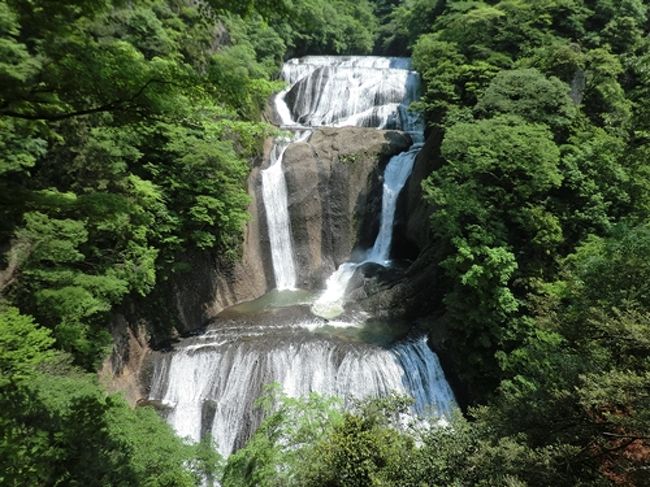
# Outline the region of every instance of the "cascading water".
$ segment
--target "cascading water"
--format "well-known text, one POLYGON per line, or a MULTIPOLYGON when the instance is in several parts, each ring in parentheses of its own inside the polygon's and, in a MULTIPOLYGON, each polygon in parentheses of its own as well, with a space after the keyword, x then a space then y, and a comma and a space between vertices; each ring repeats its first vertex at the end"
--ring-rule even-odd
POLYGON ((282 160, 285 152, 290 143, 305 140, 309 135, 308 131, 294 133, 294 138, 279 138, 275 141, 271 151, 269 167, 261 172, 263 198, 269 237, 276 288, 280 290, 291 290, 296 288, 296 276, 290 227, 290 222, 287 204, 287 189, 282 164, 282 160))
MULTIPOLYGON (((234 307, 226 313, 203 335, 184 340, 170 353, 160 353, 155 363, 150 398, 161 401, 167 408, 167 418, 179 435, 197 442, 203 434, 211 433, 220 452, 225 455, 242 446, 260 424, 262 413, 253 405, 267 383, 278 382, 290 396, 301 396, 311 392, 341 396, 348 405, 353 398, 378 397, 394 392, 414 397, 412 415, 428 414, 445 419, 456 404, 436 356, 427 345, 425 338, 413 334, 394 336, 387 342, 377 343, 368 339, 379 328, 371 324, 327 321, 310 315, 303 296, 291 306, 284 292, 282 304, 272 308, 264 297, 259 307, 253 303, 234 307), (359 330, 354 339, 335 330, 359 330)), ((357 126, 400 129, 409 132, 414 143, 409 150, 392 158, 385 171, 380 229, 374 244, 361 262, 346 262, 328 279, 326 288, 310 306, 313 314, 332 318, 342 312, 347 284, 359 265, 369 261, 386 265, 389 259, 397 197, 409 176, 423 139, 421 123, 406 107, 417 97, 418 75, 410 69, 410 60, 405 58, 311 56, 286 62, 281 75, 289 86, 275 98, 275 107, 283 128, 294 131, 294 138, 277 140, 267 169, 262 172, 263 193, 277 290, 296 288, 296 269, 294 264, 282 158, 289 143, 308 140, 310 129, 321 126, 357 126)))
MULTIPOLYGON (((364 263, 371 262, 387 266, 389 260, 397 201, 400 193, 412 171, 414 163, 423 141, 423 129, 419 114, 408 112, 408 105, 417 98, 418 76, 410 70, 410 63, 402 57, 377 63, 389 72, 400 73, 390 77, 389 89, 381 92, 376 98, 381 103, 378 107, 367 109, 364 102, 352 104, 357 108, 360 104, 364 111, 359 114, 344 112, 344 122, 356 121, 367 122, 373 120, 379 121, 378 128, 398 128, 409 133, 414 143, 407 151, 392 157, 385 169, 382 198, 382 209, 380 219, 380 228, 373 246, 360 261, 343 263, 327 280, 326 288, 312 306, 312 311, 317 315, 329 319, 337 316, 344 311, 346 289, 357 268, 364 263), (372 111, 374 118, 363 115, 369 110, 372 111), (388 109, 383 118, 376 115, 388 109), (401 80, 401 89, 396 89, 401 80)), ((386 88, 385 79, 374 76, 372 82, 362 81, 359 86, 354 83, 355 91, 364 93, 371 87, 386 88)), ((328 96, 322 95, 310 103, 318 115, 311 118, 321 121, 327 119, 327 112, 320 108, 322 98, 330 100, 329 90, 325 90, 328 96)), ((308 76, 306 81, 298 81, 306 86, 319 85, 315 80, 309 81, 315 76, 308 76)), ((361 62, 364 70, 372 63, 361 62)))
POLYGON ((289 141, 276 143, 272 149, 271 160, 269 167, 261 172, 263 194, 271 251, 276 287, 280 290, 295 288, 296 276, 294 264, 287 203, 287 190, 282 165, 282 159, 289 141))
POLYGON ((326 339, 295 327, 243 327, 215 329, 188 341, 173 354, 166 354, 156 367, 151 395, 162 399, 163 403, 172 406, 167 418, 179 435, 197 442, 203 434, 211 433, 220 452, 225 455, 242 446, 262 421, 262 412, 253 405, 265 385, 276 382, 291 397, 304 396, 313 391, 342 397, 348 405, 354 398, 378 397, 394 392, 414 397, 414 412, 420 414, 429 413, 437 417, 448 417, 455 401, 436 357, 423 339, 407 340, 387 349, 363 344, 326 339))
POLYGON ((421 147, 421 144, 415 144, 409 150, 393 157, 389 162, 384 173, 384 178, 382 198, 382 209, 380 219, 380 228, 374 244, 365 260, 385 265, 389 259, 392 241, 393 229, 398 198, 400 193, 412 171, 416 157, 421 147))
MULTIPOLYGON (((419 123, 419 116, 408 111, 408 105, 417 98, 418 75, 410 69, 410 60, 405 58, 308 56, 303 58, 291 60, 283 66, 282 76, 289 86, 275 97, 274 104, 283 128, 290 129, 324 126, 356 126, 399 129, 408 131, 416 143, 422 138, 422 128, 419 123)), ((268 169, 262 171, 263 199, 267 218, 276 289, 295 289, 296 276, 287 205, 286 184, 282 168, 282 157, 289 143, 306 140, 312 132, 306 130, 292 140, 280 137, 274 144, 268 169)), ((377 240, 382 244, 382 251, 389 251, 396 203, 399 192, 410 174, 417 151, 413 149, 390 160, 386 175, 391 177, 389 187, 385 183, 381 230, 377 240)), ((352 273, 347 273, 345 268, 330 282, 329 291, 324 292, 319 303, 335 303, 327 307, 338 307, 352 273)))

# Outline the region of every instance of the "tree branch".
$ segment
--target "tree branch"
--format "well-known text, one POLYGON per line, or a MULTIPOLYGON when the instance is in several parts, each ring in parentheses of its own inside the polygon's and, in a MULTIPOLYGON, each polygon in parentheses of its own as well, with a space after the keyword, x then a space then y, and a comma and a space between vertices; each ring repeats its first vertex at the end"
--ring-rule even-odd
POLYGON ((0 297, 6 289, 11 286, 16 280, 21 266, 31 251, 31 245, 17 241, 12 241, 11 246, 7 254, 7 268, 0 270, 0 297))
POLYGON ((14 118, 18 118, 28 120, 36 120, 57 121, 75 117, 98 113, 113 111, 117 110, 133 102, 138 98, 153 84, 175 84, 175 82, 157 79, 150 79, 131 96, 125 99, 119 99, 91 108, 62 113, 26 113, 9 110, 0 110, 0 116, 6 116, 14 118))

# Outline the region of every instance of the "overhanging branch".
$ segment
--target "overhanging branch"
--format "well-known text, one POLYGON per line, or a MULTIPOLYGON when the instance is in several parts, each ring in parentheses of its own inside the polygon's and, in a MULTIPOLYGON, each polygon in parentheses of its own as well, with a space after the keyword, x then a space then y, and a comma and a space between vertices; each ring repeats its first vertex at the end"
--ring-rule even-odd
POLYGON ((4 116, 28 120, 34 120, 57 121, 75 117, 98 113, 115 111, 123 108, 134 102, 138 98, 153 84, 164 84, 171 85, 176 84, 171 81, 156 79, 150 79, 133 94, 127 98, 115 100, 95 107, 68 112, 60 113, 27 113, 11 110, 0 110, 0 116, 4 116))

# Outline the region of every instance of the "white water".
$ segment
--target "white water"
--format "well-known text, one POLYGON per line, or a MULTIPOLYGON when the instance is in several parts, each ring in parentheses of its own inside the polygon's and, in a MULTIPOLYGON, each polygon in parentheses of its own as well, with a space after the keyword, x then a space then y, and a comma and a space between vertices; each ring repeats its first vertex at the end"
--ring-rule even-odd
POLYGON ((307 56, 303 58, 290 60, 283 67, 282 78, 290 84, 275 104, 283 126, 356 126, 405 129, 407 124, 403 117, 407 114, 399 107, 407 105, 415 98, 419 81, 417 73, 411 70, 410 58, 356 57, 307 56))
POLYGON ((341 396, 347 406, 355 398, 381 397, 393 392, 414 397, 412 414, 448 418, 455 405, 453 394, 446 381, 438 360, 423 338, 405 341, 386 349, 379 347, 328 340, 275 328, 271 335, 258 327, 244 332, 239 327, 234 334, 226 330, 208 332, 172 354, 167 354, 156 364, 151 397, 162 401, 169 409, 167 419, 179 436, 198 442, 203 434, 211 433, 221 454, 226 456, 244 444, 261 422, 263 413, 253 405, 266 384, 279 383, 286 394, 292 397, 302 397, 314 391, 323 394, 341 396))
POLYGON ((392 241, 394 221, 398 197, 412 170, 416 156, 421 148, 421 144, 415 144, 409 150, 391 158, 385 170, 382 197, 382 210, 380 218, 380 228, 373 246, 367 253, 364 259, 359 262, 343 262, 327 280, 325 289, 311 307, 313 313, 327 319, 332 319, 344 312, 345 298, 348 285, 358 267, 366 263, 371 262, 385 266, 389 265, 389 259, 392 241))
POLYGON ((382 209, 380 219, 380 228, 374 244, 366 257, 366 261, 387 265, 389 259, 392 242, 393 231, 397 202, 400 193, 412 171, 416 157, 421 147, 421 144, 416 144, 407 151, 392 157, 385 170, 384 177, 382 199, 382 209))
MULTIPOLYGON (((419 77, 411 68, 410 58, 307 56, 303 58, 290 60, 283 66, 282 77, 289 86, 275 97, 274 104, 282 126, 287 129, 323 126, 357 126, 400 129, 410 132, 415 140, 419 140, 422 131, 418 116, 408 112, 407 107, 417 96, 419 77)), ((280 290, 295 289, 297 279, 292 244, 286 185, 282 165, 282 157, 289 144, 308 139, 309 131, 302 136, 295 136, 297 140, 277 139, 273 148, 269 167, 262 172, 263 196, 269 235, 276 288, 280 290)), ((338 275, 334 276, 315 309, 322 305, 330 309, 327 315, 341 308, 346 286, 353 273, 344 268, 338 275)), ((393 202, 384 203, 387 211, 382 210, 382 242, 391 236, 396 200, 403 182, 398 189, 394 183, 388 190, 396 193, 393 202)), ((411 158, 406 156, 390 162, 388 167, 399 165, 405 168, 390 171, 401 173, 413 164, 416 151, 411 158)), ((411 173, 409 168, 404 179, 411 173)))
POLYGON ((282 164, 283 156, 290 143, 304 140, 311 134, 308 132, 296 132, 293 138, 279 138, 275 141, 271 151, 269 167, 261 172, 263 196, 276 287, 279 290, 291 290, 296 288, 296 276, 287 199, 287 189, 282 164))
MULTIPOLYGON (((397 128, 408 132, 415 143, 407 151, 392 157, 385 169, 379 231, 373 246, 360 261, 344 262, 326 281, 326 288, 311 307, 313 314, 329 319, 340 315, 344 310, 346 290, 357 268, 364 263, 371 262, 386 266, 389 262, 396 208, 399 195, 412 171, 414 163, 423 141, 423 129, 420 116, 408 111, 408 105, 417 98, 418 76, 410 70, 410 62, 402 58, 374 58, 358 60, 350 58, 335 69, 327 65, 324 59, 311 57, 306 61, 307 65, 287 63, 283 71, 285 78, 296 81, 292 90, 298 89, 297 97, 292 116, 303 123, 322 124, 373 126, 379 128, 397 128), (339 93, 350 94, 352 101, 339 93)), ((284 124, 290 123, 294 119, 284 118, 292 115, 292 111, 286 105, 281 107, 284 124)))
POLYGON ((410 70, 410 60, 406 58, 309 56, 304 58, 289 61, 283 68, 283 78, 292 84, 287 93, 292 101, 291 111, 293 123, 312 126, 336 126, 351 125, 375 127, 386 127, 392 124, 397 128, 400 114, 396 107, 410 96, 409 91, 416 87, 418 82, 417 74, 410 70))

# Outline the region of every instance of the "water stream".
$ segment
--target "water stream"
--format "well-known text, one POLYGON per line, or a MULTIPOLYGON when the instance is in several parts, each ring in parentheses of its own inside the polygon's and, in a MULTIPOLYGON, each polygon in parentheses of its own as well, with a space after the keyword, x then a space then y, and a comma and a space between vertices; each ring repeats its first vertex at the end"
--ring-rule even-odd
POLYGON ((287 199, 287 188, 283 170, 282 162, 285 151, 290 144, 304 140, 311 134, 307 131, 299 131, 294 133, 293 137, 283 137, 276 139, 270 153, 270 159, 268 168, 261 171, 262 191, 269 237, 276 289, 281 290, 293 290, 296 286, 296 276, 287 199))
MULTIPOLYGON (((320 107, 323 99, 335 104, 335 111, 342 114, 344 121, 339 123, 359 122, 364 126, 375 126, 379 128, 395 128, 408 132, 414 143, 408 150, 392 157, 385 170, 384 177, 379 231, 372 248, 368 250, 362 258, 355 261, 344 262, 326 281, 326 288, 311 307, 314 314, 325 318, 332 319, 344 312, 346 289, 358 267, 367 262, 373 262, 384 266, 389 265, 390 254, 397 202, 400 193, 412 171, 415 160, 424 141, 423 128, 420 115, 409 111, 408 107, 417 97, 418 77, 410 68, 409 60, 402 58, 378 58, 373 62, 369 62, 362 58, 360 62, 349 64, 356 65, 353 75, 347 75, 354 80, 361 79, 359 83, 352 82, 349 92, 361 97, 362 101, 350 104, 361 112, 345 111, 336 101, 331 99, 329 85, 335 83, 325 83, 325 93, 314 97, 318 101, 304 102, 294 111, 300 112, 302 105, 313 106, 318 115, 302 116, 310 120, 327 120, 327 111, 320 107), (367 108, 368 100, 373 100, 378 105, 367 108), (373 75, 368 75, 367 71, 371 71, 373 75), (383 75, 378 77, 376 71, 383 75), (373 90, 377 90, 372 98, 373 90)), ((306 81, 297 81, 297 85, 311 86, 323 84, 311 79, 316 76, 308 76, 306 81)), ((321 67, 322 70, 331 70, 331 67, 321 67)), ((339 80, 340 76, 334 76, 334 80, 339 80)), ((307 88, 301 87, 304 93, 307 88)))
POLYGON ((353 398, 376 397, 395 392, 414 397, 414 413, 444 417, 450 413, 453 406, 453 395, 447 383, 437 358, 431 351, 423 338, 402 341, 389 348, 385 348, 341 340, 333 340, 325 335, 310 333, 304 326, 278 326, 271 329, 261 326, 222 327, 188 341, 173 354, 166 354, 157 365, 151 395, 171 406, 167 418, 179 435, 197 442, 205 433, 211 433, 221 454, 225 455, 242 446, 262 421, 262 412, 253 405, 267 383, 279 383, 284 392, 293 397, 304 396, 313 391, 342 397, 347 405, 353 398))

